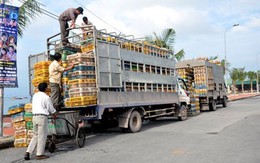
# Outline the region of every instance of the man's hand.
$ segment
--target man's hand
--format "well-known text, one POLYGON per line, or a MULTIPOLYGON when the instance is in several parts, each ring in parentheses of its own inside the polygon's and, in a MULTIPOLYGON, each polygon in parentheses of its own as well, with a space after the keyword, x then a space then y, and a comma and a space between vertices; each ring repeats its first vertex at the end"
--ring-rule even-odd
POLYGON ((73 23, 71 23, 70 28, 75 28, 75 22, 73 23))

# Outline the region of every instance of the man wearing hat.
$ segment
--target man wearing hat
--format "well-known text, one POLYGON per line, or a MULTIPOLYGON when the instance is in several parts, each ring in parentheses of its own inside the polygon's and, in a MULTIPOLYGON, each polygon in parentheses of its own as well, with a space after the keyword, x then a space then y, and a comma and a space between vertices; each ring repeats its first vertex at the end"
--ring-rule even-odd
POLYGON ((79 14, 83 14, 83 8, 81 7, 77 7, 79 8, 74 9, 76 8, 70 8, 66 10, 59 16, 59 20, 61 33, 61 41, 64 46, 68 44, 69 42, 67 38, 69 34, 69 31, 65 29, 69 28, 68 22, 71 21, 72 21, 70 27, 71 28, 75 28, 75 24, 77 17, 79 14))

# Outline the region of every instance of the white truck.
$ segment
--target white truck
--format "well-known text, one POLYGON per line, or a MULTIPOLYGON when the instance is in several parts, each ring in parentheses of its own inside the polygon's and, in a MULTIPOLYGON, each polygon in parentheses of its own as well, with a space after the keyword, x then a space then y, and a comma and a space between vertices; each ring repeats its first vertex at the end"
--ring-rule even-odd
MULTIPOLYGON (((133 38, 131 39, 127 36, 121 35, 119 36, 114 33, 108 33, 103 30, 98 30, 93 26, 86 26, 88 30, 82 40, 82 33, 71 35, 69 39, 72 45, 68 47, 60 47, 60 35, 58 34, 47 39, 47 52, 35 55, 30 55, 29 60, 30 84, 33 78, 33 65, 40 61, 49 60, 54 53, 58 51, 62 53, 66 50, 73 49, 79 53, 89 53, 94 54, 95 76, 96 81, 95 86, 97 93, 97 99, 96 104, 78 106, 66 106, 61 110, 65 111, 78 110, 82 120, 89 123, 100 122, 108 122, 114 120, 118 121, 118 126, 125 132, 136 132, 140 131, 142 125, 142 121, 150 119, 154 120, 159 117, 165 116, 176 117, 180 120, 186 120, 187 116, 187 109, 190 104, 190 99, 187 93, 187 88, 185 82, 180 78, 178 78, 175 69, 176 61, 172 57, 173 51, 153 46, 142 41, 138 41, 133 38), (84 47, 92 47, 84 52, 80 50, 84 47)), ((30 91, 33 95, 33 87, 31 83, 30 91)))

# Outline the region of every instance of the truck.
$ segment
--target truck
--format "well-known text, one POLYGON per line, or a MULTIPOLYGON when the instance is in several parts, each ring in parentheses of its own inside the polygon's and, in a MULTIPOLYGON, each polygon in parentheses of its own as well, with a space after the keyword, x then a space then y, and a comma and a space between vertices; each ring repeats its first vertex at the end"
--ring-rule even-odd
POLYGON ((132 36, 128 36, 114 33, 109 33, 104 30, 98 30, 93 26, 88 25, 86 33, 76 32, 67 38, 71 42, 70 46, 62 47, 59 33, 47 39, 47 48, 46 52, 29 56, 30 91, 31 95, 35 92, 35 81, 34 64, 51 59, 55 52, 61 52, 63 60, 62 66, 66 66, 68 62, 72 62, 76 65, 71 72, 64 72, 62 81, 63 85, 65 106, 60 111, 79 111, 80 118, 87 124, 116 122, 117 126, 121 128, 123 132, 135 133, 141 131, 142 121, 147 120, 155 120, 160 117, 176 117, 182 121, 187 119, 187 110, 190 104, 190 100, 184 80, 177 76, 176 69, 176 61, 173 56, 174 52, 171 50, 158 47, 137 39, 132 36))
POLYGON ((226 108, 228 99, 227 94, 227 88, 225 84, 224 77, 224 73, 223 66, 221 66, 219 62, 215 63, 213 62, 215 61, 210 61, 206 58, 199 58, 197 59, 187 60, 179 62, 176 65, 176 69, 182 77, 187 79, 188 83, 190 83, 190 84, 193 89, 188 91, 196 92, 194 93, 198 95, 199 100, 199 104, 200 110, 207 110, 216 111, 217 107, 216 105, 221 104, 224 108, 225 106, 226 108))

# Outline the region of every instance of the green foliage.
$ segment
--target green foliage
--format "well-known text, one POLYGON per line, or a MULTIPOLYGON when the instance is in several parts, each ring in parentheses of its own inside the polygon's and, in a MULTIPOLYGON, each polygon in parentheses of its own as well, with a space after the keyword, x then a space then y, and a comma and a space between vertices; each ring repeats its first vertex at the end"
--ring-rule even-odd
POLYGON ((240 78, 238 77, 239 69, 237 68, 233 68, 230 72, 230 79, 231 77, 232 81, 236 81, 235 82, 240 78))
POLYGON ((230 72, 230 69, 229 68, 231 65, 228 61, 226 65, 225 64, 225 59, 224 59, 222 60, 221 61, 221 66, 223 66, 224 75, 226 72, 225 73, 225 68, 227 65, 227 70, 226 68, 227 72, 230 72))
POLYGON ((184 58, 185 54, 184 50, 183 49, 181 50, 175 54, 175 59, 176 57, 177 61, 180 61, 184 58))
POLYGON ((209 60, 215 60, 219 58, 218 56, 213 56, 209 57, 209 60))
POLYGON ((248 73, 247 71, 247 75, 250 80, 251 81, 252 81, 257 78, 257 73, 253 71, 249 71, 248 73))
POLYGON ((247 73, 245 71, 245 67, 241 68, 239 68, 238 71, 238 80, 241 81, 242 84, 243 82, 246 78, 247 77, 247 73))
POLYGON ((18 34, 21 38, 23 35, 23 31, 26 30, 26 29, 31 22, 31 20, 33 20, 42 13, 40 6, 40 3, 35 0, 26 0, 23 4, 19 9, 18 27, 18 34))
MULTIPOLYGON (((175 30, 171 28, 167 28, 166 30, 165 28, 161 34, 156 34, 158 33, 153 32, 153 35, 149 36, 147 36, 145 40, 150 43, 158 46, 162 48, 166 48, 172 50, 174 50, 174 46, 176 33, 175 30)), ((181 50, 175 54, 174 55, 175 58, 179 61, 184 58, 185 54, 184 50, 183 49, 181 50)))
POLYGON ((171 28, 168 28, 163 30, 162 34, 158 34, 154 32, 152 36, 148 36, 146 37, 146 41, 147 41, 152 44, 156 45, 160 47, 165 48, 172 50, 173 50, 175 37, 175 30, 171 28))

